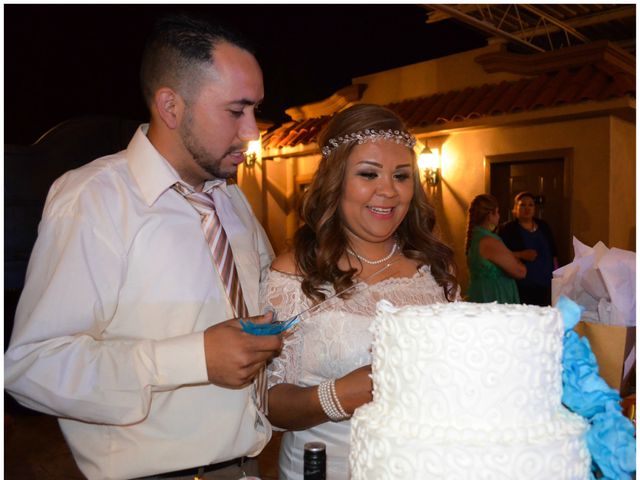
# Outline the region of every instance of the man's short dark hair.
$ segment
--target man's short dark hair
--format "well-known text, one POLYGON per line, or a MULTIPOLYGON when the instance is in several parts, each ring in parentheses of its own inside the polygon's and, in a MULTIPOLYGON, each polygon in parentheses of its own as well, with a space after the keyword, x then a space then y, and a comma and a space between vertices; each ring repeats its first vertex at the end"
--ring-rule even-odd
POLYGON ((198 87, 203 66, 213 65, 213 50, 221 43, 229 43, 254 54, 253 46, 238 33, 221 25, 184 14, 163 16, 155 23, 144 49, 140 72, 140 79, 143 96, 146 103, 150 108, 156 89, 165 86, 174 89, 186 98, 194 94, 198 87))

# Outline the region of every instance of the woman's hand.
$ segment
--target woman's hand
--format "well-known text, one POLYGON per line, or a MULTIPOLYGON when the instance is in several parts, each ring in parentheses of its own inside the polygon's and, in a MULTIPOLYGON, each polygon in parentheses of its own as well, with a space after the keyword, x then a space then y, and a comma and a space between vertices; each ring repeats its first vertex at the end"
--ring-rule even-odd
POLYGON ((523 261, 529 261, 529 262, 533 261, 537 258, 538 254, 538 252, 534 249, 527 249, 523 250, 514 252, 517 258, 523 261))
MULTIPOLYGON (((273 386, 269 391, 269 411, 268 418, 274 426, 290 430, 299 430, 306 429, 325 422, 329 420, 320 403, 318 396, 318 386, 302 387, 292 384, 282 383, 273 386)), ((371 366, 367 365, 357 369, 342 377, 335 380, 336 394, 343 409, 350 415, 360 406, 372 400, 372 393, 371 366)))

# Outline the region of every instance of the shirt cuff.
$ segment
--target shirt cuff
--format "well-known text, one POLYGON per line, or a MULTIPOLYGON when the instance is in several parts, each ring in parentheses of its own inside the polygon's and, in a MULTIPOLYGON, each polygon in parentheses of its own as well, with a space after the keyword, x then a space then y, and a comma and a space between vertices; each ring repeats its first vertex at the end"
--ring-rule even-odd
POLYGON ((189 334, 155 342, 155 364, 157 368, 157 387, 173 387, 190 384, 208 383, 204 345, 204 332, 189 334))

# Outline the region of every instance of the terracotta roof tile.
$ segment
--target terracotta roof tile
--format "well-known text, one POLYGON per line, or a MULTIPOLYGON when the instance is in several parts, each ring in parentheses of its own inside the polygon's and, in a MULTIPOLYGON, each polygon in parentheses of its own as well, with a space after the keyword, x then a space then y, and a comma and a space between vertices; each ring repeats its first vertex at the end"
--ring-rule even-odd
POLYGON ((568 81, 569 73, 568 69, 563 69, 553 75, 547 74, 542 75, 548 77, 548 81, 536 99, 532 104, 531 108, 533 109, 551 106, 561 90, 562 86, 568 81))
POLYGON ((423 126, 436 123, 442 124, 446 120, 443 116, 444 111, 447 106, 456 98, 459 92, 457 91, 450 91, 444 93, 432 107, 431 107, 426 116, 419 121, 418 126, 423 126))
POLYGON ((467 119, 473 113, 474 109, 487 94, 492 87, 487 84, 485 84, 480 87, 473 89, 472 93, 466 97, 465 101, 460 106, 457 112, 453 115, 451 117, 453 121, 461 121, 467 119))
POLYGON ((279 148, 285 146, 291 146, 290 141, 297 136, 297 130, 296 128, 292 128, 287 131, 286 136, 284 136, 278 140, 277 144, 275 146, 279 148))
POLYGON ((296 129, 292 137, 289 137, 288 141, 291 146, 294 146, 298 144, 303 143, 304 144, 306 139, 308 139, 309 130, 305 128, 300 128, 302 129, 296 129))
MULTIPOLYGON (((403 103, 408 104, 412 104, 416 106, 414 113, 411 117, 405 117, 408 124, 415 125, 420 124, 421 119, 426 118, 427 114, 440 99, 445 95, 441 94, 435 94, 428 97, 423 101, 417 103, 414 98, 403 103)), ((402 116, 402 112, 398 112, 401 116, 402 116)))
POLYGON ((537 97, 538 97, 544 88, 548 81, 548 77, 545 75, 540 75, 536 77, 526 85, 515 100, 510 108, 510 113, 515 113, 529 110, 532 106, 537 97))
POLYGON ((598 100, 600 95, 605 89, 607 85, 609 80, 607 75, 603 71, 596 70, 596 71, 591 79, 588 83, 584 85, 577 98, 578 101, 598 100))
POLYGON ((510 83, 488 112, 492 115, 502 114, 510 112, 512 107, 519 97, 521 91, 530 83, 530 79, 522 79, 510 83))
POLYGON ((489 114, 492 106, 504 93, 510 84, 512 82, 502 81, 501 83, 492 85, 487 94, 483 97, 470 114, 470 118, 477 118, 489 114))
POLYGON ((589 81, 593 74, 594 68, 590 65, 585 65, 577 71, 574 75, 570 75, 567 82, 562 85, 561 90, 554 101, 554 105, 574 103, 573 102, 578 101, 578 99, 580 92, 589 81))
POLYGON ((630 76, 621 72, 614 75, 612 82, 603 90, 601 99, 614 98, 620 96, 619 92, 624 92, 624 94, 633 95, 635 98, 635 78, 631 78, 630 76))
MULTIPOLYGON (((513 81, 503 81, 498 84, 487 84, 477 87, 471 87, 461 90, 442 92, 424 97, 403 100, 386 105, 404 119, 410 129, 436 124, 444 124, 493 115, 501 115, 593 100, 604 100, 626 96, 635 97, 635 76, 623 71, 612 74, 594 64, 589 64, 577 69, 563 69, 513 81)), ((271 131, 263 137, 263 145, 268 148, 313 144, 316 140, 318 134, 330 119, 329 115, 297 122, 290 122, 271 131)))
POLYGON ((452 118, 460 111, 460 107, 465 103, 466 99, 473 95, 473 91, 476 89, 472 87, 469 87, 456 94, 450 102, 446 105, 441 114, 439 118, 447 119, 447 121, 452 118))

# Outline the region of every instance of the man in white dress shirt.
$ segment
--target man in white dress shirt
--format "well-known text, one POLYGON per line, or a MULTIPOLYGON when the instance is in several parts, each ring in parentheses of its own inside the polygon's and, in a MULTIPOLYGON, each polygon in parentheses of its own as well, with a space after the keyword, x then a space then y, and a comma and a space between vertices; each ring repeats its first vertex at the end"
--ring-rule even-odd
POLYGON ((213 262, 196 209, 172 187, 178 182, 195 191, 213 190, 216 210, 231 245, 246 305, 251 315, 258 315, 258 286, 273 256, 269 241, 238 186, 225 180, 234 176, 250 140, 259 136, 254 113, 263 96, 262 72, 253 54, 239 37, 207 23, 185 17, 172 17, 158 23, 143 54, 141 81, 151 123, 139 127, 126 150, 96 160, 59 178, 50 189, 28 270, 26 284, 18 306, 10 345, 5 355, 5 387, 22 405, 56 416, 80 470, 90 479, 173 478, 221 478, 227 464, 236 469, 235 458, 257 455, 271 438, 271 426, 255 405, 252 381, 258 372, 282 347, 280 336, 252 336, 242 331, 213 262))

